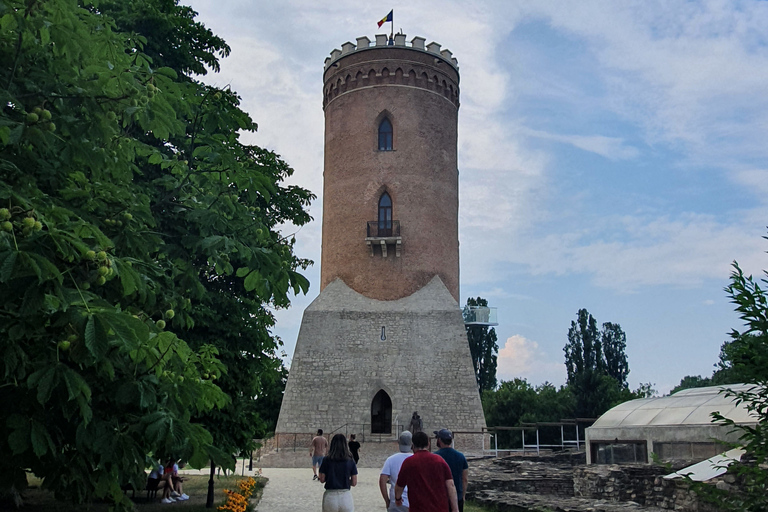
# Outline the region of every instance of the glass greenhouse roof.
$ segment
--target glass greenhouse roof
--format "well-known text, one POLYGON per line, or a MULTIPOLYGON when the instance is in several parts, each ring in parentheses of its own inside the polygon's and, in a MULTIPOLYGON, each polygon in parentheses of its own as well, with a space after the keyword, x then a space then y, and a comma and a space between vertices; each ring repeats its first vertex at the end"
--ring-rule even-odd
POLYGON ((648 398, 629 401, 616 406, 605 413, 593 424, 591 428, 606 428, 671 425, 697 425, 710 424, 712 420, 711 413, 717 412, 737 423, 756 423, 756 416, 750 414, 743 404, 736 404, 734 397, 728 397, 720 390, 747 391, 755 385, 733 384, 725 386, 715 386, 682 390, 670 396, 648 398))

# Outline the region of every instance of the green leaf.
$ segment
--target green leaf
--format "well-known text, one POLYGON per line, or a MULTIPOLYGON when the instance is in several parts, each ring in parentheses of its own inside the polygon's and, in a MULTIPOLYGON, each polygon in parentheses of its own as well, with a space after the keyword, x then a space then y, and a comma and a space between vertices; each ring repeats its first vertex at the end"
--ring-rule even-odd
POLYGON ((24 132, 24 125, 20 123, 15 127, 11 130, 7 138, 6 145, 14 145, 19 143, 24 132))
POLYGON ((44 426, 37 421, 33 420, 31 423, 31 439, 33 451, 37 457, 41 457, 49 451, 53 452, 55 448, 53 442, 44 426))
POLYGON ((13 431, 8 437, 8 443, 14 455, 18 455, 26 452, 29 448, 29 431, 27 426, 27 429, 18 429, 13 431))
POLYGON ((156 69, 154 72, 161 75, 168 77, 174 80, 178 78, 176 71, 171 68, 167 67, 163 67, 156 69))
POLYGON ((89 315, 87 320, 85 329, 84 334, 84 338, 85 344, 87 348, 94 356, 97 352, 97 346, 98 342, 97 337, 95 320, 93 315, 89 315))
POLYGON ((42 372, 37 383, 37 400, 41 405, 45 405, 50 398, 52 392, 58 382, 58 377, 57 366, 52 366, 42 371, 42 372))
POLYGON ((65 367, 62 372, 62 376, 68 391, 68 396, 69 400, 76 400, 80 395, 87 401, 89 401, 91 397, 91 391, 87 383, 79 373, 69 368, 65 367))
POLYGON ((149 328, 141 321, 123 313, 102 312, 98 314, 96 318, 103 324, 105 331, 120 342, 124 349, 129 350, 134 350, 139 347, 140 343, 149 336, 149 328))
POLYGON ((14 267, 18 253, 17 251, 8 251, 4 253, 0 253, 0 282, 7 282, 11 277, 14 267))
POLYGON ((257 290, 258 293, 264 289, 264 279, 260 273, 256 270, 252 270, 247 276, 244 281, 244 286, 246 291, 250 291, 257 290))

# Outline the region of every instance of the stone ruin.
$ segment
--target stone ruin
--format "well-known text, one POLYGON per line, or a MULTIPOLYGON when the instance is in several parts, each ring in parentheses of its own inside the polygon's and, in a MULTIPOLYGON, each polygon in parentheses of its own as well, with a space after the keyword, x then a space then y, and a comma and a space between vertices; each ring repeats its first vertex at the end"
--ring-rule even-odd
MULTIPOLYGON (((532 457, 512 456, 499 459, 475 459, 470 461, 468 499, 503 512, 537 512, 542 510, 564 512, 620 512, 633 511, 656 512, 671 510, 683 512, 716 512, 716 507, 700 501, 688 483, 680 479, 666 480, 663 476, 683 467, 670 468, 654 465, 641 464, 623 465, 586 465, 585 452, 562 452, 557 454, 532 457)), ((733 476, 727 474, 716 483, 720 488, 728 482, 733 483, 733 476)))

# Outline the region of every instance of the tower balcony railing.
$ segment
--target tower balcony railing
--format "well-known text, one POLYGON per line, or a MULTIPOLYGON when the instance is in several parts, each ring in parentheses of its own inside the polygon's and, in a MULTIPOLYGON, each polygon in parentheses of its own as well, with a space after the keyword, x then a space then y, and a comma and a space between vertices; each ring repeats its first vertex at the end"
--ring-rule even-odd
POLYGON ((382 257, 386 258, 388 254, 387 245, 394 245, 395 249, 395 257, 400 257, 401 251, 402 239, 400 233, 400 223, 397 219, 388 222, 372 221, 367 222, 366 238, 366 242, 369 247, 373 257, 375 253, 375 247, 379 247, 382 257))
POLYGON ((464 306, 462 312, 465 325, 473 325, 498 326, 497 307, 474 306, 464 306))
POLYGON ((388 222, 371 221, 367 222, 367 238, 395 238, 400 237, 400 222, 397 220, 393 220, 388 222))

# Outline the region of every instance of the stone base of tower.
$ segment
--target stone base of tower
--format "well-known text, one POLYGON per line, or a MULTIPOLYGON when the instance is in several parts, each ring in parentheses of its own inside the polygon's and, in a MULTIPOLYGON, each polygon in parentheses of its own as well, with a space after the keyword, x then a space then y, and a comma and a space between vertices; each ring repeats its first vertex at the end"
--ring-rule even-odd
MULTIPOLYGON (((368 298, 354 291, 338 279, 326 286, 304 313, 275 434, 283 439, 291 439, 299 434, 310 435, 321 427, 326 433, 355 433, 362 441, 385 438, 395 439, 399 431, 407 428, 413 412, 417 410, 422 419, 424 431, 431 435, 434 430, 448 428, 456 432, 457 441, 463 438, 466 450, 478 453, 482 448, 482 433, 485 423, 460 308, 439 277, 435 277, 424 287, 410 296, 395 301, 382 301, 368 298)), ((307 451, 308 441, 302 448, 307 451)))

